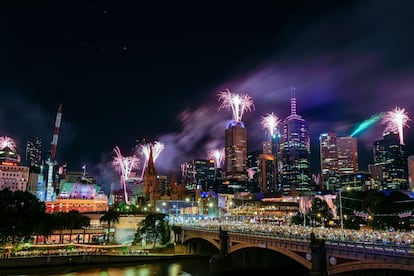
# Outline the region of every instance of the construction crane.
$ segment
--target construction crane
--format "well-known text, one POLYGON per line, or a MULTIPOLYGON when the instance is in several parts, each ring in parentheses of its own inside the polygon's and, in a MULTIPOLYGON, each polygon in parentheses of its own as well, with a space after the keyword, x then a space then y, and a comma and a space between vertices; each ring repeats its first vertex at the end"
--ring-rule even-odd
POLYGON ((50 155, 46 161, 46 163, 48 166, 47 184, 45 201, 52 201, 53 199, 54 191, 55 193, 53 182, 53 176, 54 166, 58 164, 55 160, 57 145, 60 127, 61 123, 62 111, 62 104, 60 104, 57 113, 55 122, 54 131, 51 144, 51 148, 50 155))

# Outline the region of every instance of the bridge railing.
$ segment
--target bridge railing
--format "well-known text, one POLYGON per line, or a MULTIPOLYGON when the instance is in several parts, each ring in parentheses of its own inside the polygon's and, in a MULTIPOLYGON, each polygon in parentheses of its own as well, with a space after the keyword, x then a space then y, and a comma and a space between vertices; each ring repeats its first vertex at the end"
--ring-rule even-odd
MULTIPOLYGON (((366 242, 347 240, 342 240, 328 239, 324 237, 326 248, 345 250, 360 251, 389 255, 395 255, 414 256, 414 246, 407 244, 398 244, 386 243, 388 244, 373 242, 366 242)), ((250 237, 271 239, 286 240, 310 243, 310 237, 288 234, 281 234, 273 232, 259 231, 249 231, 224 227, 221 229, 235 234, 250 237)), ((204 227, 192 225, 182 225, 183 229, 195 230, 203 232, 218 232, 220 231, 218 227, 204 227)))
POLYGON ((407 256, 409 255, 414 256, 414 248, 407 244, 388 244, 372 242, 345 241, 330 240, 326 240, 326 246, 331 249, 340 248, 345 248, 349 250, 368 252, 375 253, 380 253, 383 255, 402 255, 407 256))
MULTIPOLYGON (((223 226, 222 230, 224 230, 228 232, 229 233, 241 235, 248 237, 263 238, 267 238, 285 240, 293 240, 303 242, 310 242, 310 238, 297 235, 293 235, 279 234, 274 232, 262 231, 247 231, 239 229, 234 229, 224 228, 223 226)), ((203 227, 190 225, 186 225, 181 227, 184 229, 201 231, 202 232, 214 232, 218 233, 220 231, 219 228, 215 227, 203 227)))

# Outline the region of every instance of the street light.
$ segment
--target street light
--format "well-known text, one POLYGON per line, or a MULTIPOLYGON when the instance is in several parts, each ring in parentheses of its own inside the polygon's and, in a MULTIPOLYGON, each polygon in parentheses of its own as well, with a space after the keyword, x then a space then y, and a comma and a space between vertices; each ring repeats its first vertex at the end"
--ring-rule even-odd
POLYGON ((343 221, 342 206, 342 200, 341 196, 342 192, 342 187, 339 191, 339 196, 340 212, 340 223, 342 234, 343 232, 343 221))

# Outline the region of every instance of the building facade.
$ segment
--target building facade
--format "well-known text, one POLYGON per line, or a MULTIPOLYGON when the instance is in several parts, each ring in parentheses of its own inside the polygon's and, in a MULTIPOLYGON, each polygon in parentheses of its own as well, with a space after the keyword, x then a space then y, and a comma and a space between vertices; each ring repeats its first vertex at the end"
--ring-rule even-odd
POLYGON ((296 191, 300 194, 307 194, 310 190, 310 139, 308 131, 308 123, 300 116, 296 112, 296 97, 291 97, 291 115, 289 116, 283 121, 282 126, 281 140, 279 154, 280 152, 280 180, 284 194, 288 194, 292 191, 296 191))
POLYGON ((379 180, 383 189, 401 189, 405 190, 408 189, 408 174, 407 172, 408 168, 407 161, 406 146, 400 143, 398 132, 388 132, 383 134, 383 139, 374 142, 373 146, 374 166, 380 168, 378 169, 381 173, 379 180))
POLYGON ((320 157, 323 189, 327 191, 338 191, 342 186, 339 180, 340 176, 354 174, 358 172, 358 160, 357 141, 355 137, 338 137, 336 132, 322 133, 319 138, 320 144, 320 157))

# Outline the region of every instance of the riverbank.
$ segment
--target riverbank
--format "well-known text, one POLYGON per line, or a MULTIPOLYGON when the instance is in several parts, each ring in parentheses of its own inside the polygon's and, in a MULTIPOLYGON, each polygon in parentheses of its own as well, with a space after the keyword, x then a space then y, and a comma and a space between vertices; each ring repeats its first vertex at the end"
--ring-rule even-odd
POLYGON ((207 257, 197 254, 170 254, 153 253, 146 255, 107 255, 85 254, 81 255, 45 256, 40 256, 18 257, 0 259, 0 271, 19 268, 55 267, 62 266, 92 265, 101 265, 133 263, 145 263, 161 261, 167 261, 180 259, 197 258, 197 257, 204 258, 207 257))

